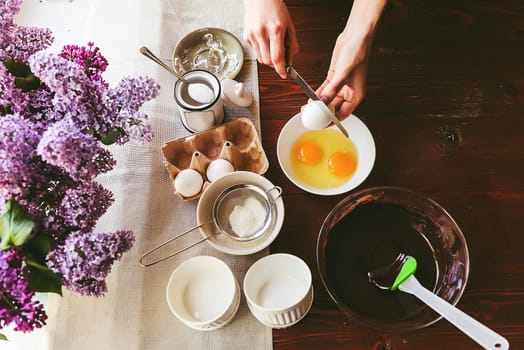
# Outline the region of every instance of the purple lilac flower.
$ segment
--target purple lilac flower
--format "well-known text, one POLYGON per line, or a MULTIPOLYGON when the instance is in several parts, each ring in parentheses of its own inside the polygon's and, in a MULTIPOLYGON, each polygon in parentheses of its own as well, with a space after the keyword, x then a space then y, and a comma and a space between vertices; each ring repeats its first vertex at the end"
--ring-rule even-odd
POLYGON ((70 119, 65 119, 51 125, 43 134, 40 143, 38 144, 37 151, 44 161, 63 169, 75 180, 83 180, 87 181, 102 173, 106 172, 112 169, 115 164, 115 162, 111 154, 108 150, 102 148, 97 140, 92 136, 83 133, 76 128, 70 119))
POLYGON ((35 53, 44 49, 51 45, 53 38, 50 30, 46 28, 25 27, 13 25, 1 33, 0 48, 0 60, 10 60, 18 62, 27 62, 28 58, 35 53))
POLYGON ((111 266, 115 260, 119 260, 124 252, 128 251, 133 245, 135 238, 131 231, 118 231, 114 233, 88 233, 76 232, 69 235, 65 242, 50 253, 47 258, 49 268, 62 276, 63 284, 69 289, 82 295, 98 297, 104 295, 107 290, 105 279, 111 270, 111 266))
POLYGON ((15 77, 10 74, 4 64, 0 61, 0 115, 2 115, 2 109, 8 109, 12 113, 20 113, 25 110, 29 102, 30 97, 20 89, 15 86, 15 77))
POLYGON ((0 117, 0 210, 2 210, 9 199, 14 198, 21 206, 25 207, 32 218, 39 219, 46 216, 46 207, 56 205, 54 198, 56 191, 53 191, 53 183, 59 180, 64 184, 72 183, 68 175, 59 168, 44 162, 36 151, 41 139, 37 125, 18 115, 7 115, 0 117))
POLYGON ((93 42, 89 42, 87 47, 72 45, 65 45, 59 56, 75 63, 82 67, 87 76, 94 80, 102 81, 103 80, 101 75, 107 67, 108 63, 105 57, 100 52, 98 47, 93 48, 94 44, 93 42))
POLYGON ((14 329, 18 331, 29 332, 44 325, 47 317, 42 304, 37 301, 33 301, 34 292, 29 289, 29 284, 27 280, 28 269, 23 264, 23 256, 15 249, 6 250, 0 251, 0 329, 12 323, 16 325, 14 329))
POLYGON ((64 118, 63 114, 56 112, 53 105, 54 93, 46 86, 42 86, 38 89, 29 91, 25 94, 28 98, 27 107, 19 112, 20 115, 36 124, 38 130, 40 134, 44 132, 49 125, 64 118))
POLYGON ((20 7, 23 0, 3 0, 0 3, 0 30, 3 30, 3 25, 11 25, 14 16, 20 11, 20 7))
POLYGON ((108 95, 118 109, 133 111, 137 111, 141 107, 143 103, 156 97, 159 92, 159 85, 152 79, 148 77, 124 77, 115 88, 110 89, 108 95))
POLYGON ((37 52, 30 58, 28 62, 32 72, 44 83, 48 86, 50 90, 61 96, 66 96, 73 100, 78 99, 84 96, 84 87, 90 86, 90 80, 83 71, 82 67, 57 55, 44 52, 37 52))
POLYGON ((112 204, 114 200, 112 192, 105 188, 97 182, 92 181, 88 182, 79 183, 74 187, 67 188, 64 195, 61 199, 61 203, 51 208, 44 219, 48 231, 51 237, 58 243, 62 243, 70 232, 80 231, 86 233, 92 230, 98 220, 107 210, 112 204))
POLYGON ((43 52, 39 52, 32 56, 29 61, 29 65, 32 71, 49 89, 55 93, 53 100, 54 111, 55 113, 71 119, 79 130, 86 133, 90 130, 94 132, 97 137, 102 137, 106 135, 115 128, 110 117, 116 113, 105 104, 105 96, 107 88, 102 81, 91 80, 84 72, 82 67, 57 55, 49 54, 43 52))
POLYGON ((158 96, 160 87, 155 81, 147 77, 143 77, 133 78, 127 77, 122 79, 118 85, 108 91, 108 98, 116 117, 114 123, 126 132, 117 142, 121 144, 125 143, 130 139, 140 142, 150 142, 154 136, 150 125, 147 121, 147 115, 137 110, 146 102, 158 96))
POLYGON ((75 125, 82 131, 93 130, 98 137, 102 137, 114 130, 119 130, 121 134, 117 142, 122 144, 128 141, 131 135, 135 141, 147 141, 152 139, 152 132, 144 114, 137 111, 143 103, 157 96, 159 92, 159 85, 149 77, 125 78, 114 88, 108 90, 102 82, 89 79, 80 66, 61 57, 44 53, 37 53, 31 57, 29 64, 32 70, 55 94, 53 102, 56 113, 60 113, 74 121, 75 125))
POLYGON ((36 52, 45 49, 52 43, 53 39, 51 32, 48 28, 44 28, 24 27, 16 25, 13 21, 13 17, 20 11, 21 0, 2 0, 0 3, 0 61, 5 60, 11 60, 19 62, 27 62, 28 57, 36 52))
POLYGON ((37 132, 34 124, 24 119, 17 115, 8 115, 0 117, 0 206, 3 206, 11 197, 24 196, 32 185, 35 174, 41 171, 39 165, 39 158, 36 152, 36 148, 40 140, 40 136, 37 132))

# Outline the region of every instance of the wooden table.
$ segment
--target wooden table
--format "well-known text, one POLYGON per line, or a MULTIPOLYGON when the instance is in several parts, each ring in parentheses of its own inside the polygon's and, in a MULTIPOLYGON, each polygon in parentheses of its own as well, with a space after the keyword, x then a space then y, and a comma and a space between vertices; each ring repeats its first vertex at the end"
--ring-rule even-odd
MULTIPOLYGON (((423 193, 441 204, 456 220, 466 236, 470 254, 470 274, 466 290, 458 305, 461 309, 506 337, 512 349, 524 349, 524 18, 524 2, 517 0, 507 1, 399 0, 389 2, 383 16, 370 59, 367 97, 355 112, 369 127, 374 136, 377 149, 377 159, 371 175, 359 188, 383 185, 401 186, 423 193)), ((316 263, 316 240, 321 225, 328 212, 345 196, 323 197, 309 194, 297 188, 287 179, 278 165, 276 147, 279 131, 290 117, 306 102, 306 95, 290 80, 281 80, 270 68, 259 66, 263 143, 271 165, 267 175, 270 180, 283 187, 286 206, 286 218, 280 235, 271 247, 271 252, 287 252, 302 257, 312 269, 315 297, 312 309, 305 319, 293 327, 274 331, 274 349, 478 349, 479 346, 446 321, 442 320, 426 329, 404 334, 385 334, 358 325, 344 315, 330 298, 322 284, 316 263)), ((351 5, 350 1, 287 1, 302 49, 294 65, 315 88, 321 83, 328 68, 332 47, 347 18, 351 5)))

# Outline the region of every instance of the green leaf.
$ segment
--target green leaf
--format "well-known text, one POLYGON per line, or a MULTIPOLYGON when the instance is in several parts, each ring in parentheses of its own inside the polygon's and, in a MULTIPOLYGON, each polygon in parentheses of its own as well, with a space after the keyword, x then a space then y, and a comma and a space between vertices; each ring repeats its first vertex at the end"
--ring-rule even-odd
POLYGON ((12 114, 12 111, 11 106, 0 106, 0 115, 3 115, 12 114))
POLYGON ((3 63, 7 67, 8 72, 15 76, 15 86, 26 92, 40 88, 41 82, 32 72, 27 64, 13 61, 7 61, 3 63))
POLYGON ((41 82, 37 77, 32 74, 30 76, 24 77, 15 77, 15 86, 19 88, 24 92, 29 92, 27 91, 35 90, 39 88, 41 84, 41 82))
POLYGON ((45 264, 46 257, 51 250, 51 241, 48 235, 44 234, 37 234, 25 243, 20 249, 24 255, 28 257, 32 260, 41 264, 45 264))
POLYGON ((11 61, 5 61, 4 64, 9 73, 16 77, 26 77, 33 74, 30 69, 30 68, 27 64, 19 62, 11 61))
POLYGON ((0 333, 0 340, 5 341, 7 341, 7 338, 4 334, 0 333))
POLYGON ((30 289, 36 292, 41 292, 54 293, 62 295, 62 281, 60 276, 47 267, 39 263, 29 259, 26 259, 26 263, 29 270, 28 279, 30 289))
POLYGON ((27 216, 22 207, 18 205, 14 199, 10 199, 7 203, 2 214, 0 216, 0 250, 4 250, 14 246, 20 246, 25 243, 30 236, 35 225, 33 221, 27 216))
POLYGON ((122 133, 118 130, 113 130, 111 131, 99 140, 105 145, 110 145, 116 142, 117 137, 122 133))

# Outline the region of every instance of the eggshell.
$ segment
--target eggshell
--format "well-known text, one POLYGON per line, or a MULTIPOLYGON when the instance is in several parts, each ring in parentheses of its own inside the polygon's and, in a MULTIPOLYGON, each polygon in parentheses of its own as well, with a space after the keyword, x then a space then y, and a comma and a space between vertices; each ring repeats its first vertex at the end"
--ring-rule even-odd
MULTIPOLYGON (((311 130, 318 130, 322 129, 326 127, 330 124, 331 120, 330 116, 322 109, 320 105, 321 101, 310 101, 303 109, 301 113, 301 120, 304 127, 311 130)), ((328 106, 333 113, 334 109, 332 106, 328 106)))
POLYGON ((228 160, 219 158, 210 162, 206 170, 206 176, 208 180, 212 182, 216 180, 226 174, 234 171, 234 167, 228 160))
POLYGON ((201 191, 203 184, 203 179, 199 172, 193 169, 190 168, 180 171, 174 180, 174 186, 176 191, 185 197, 191 197, 197 194, 201 191))

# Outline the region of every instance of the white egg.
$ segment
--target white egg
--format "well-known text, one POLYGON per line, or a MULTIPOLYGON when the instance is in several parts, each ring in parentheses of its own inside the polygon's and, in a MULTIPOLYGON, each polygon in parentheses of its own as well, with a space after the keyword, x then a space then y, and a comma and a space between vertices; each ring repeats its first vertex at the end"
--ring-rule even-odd
POLYGON ((200 173, 193 169, 184 169, 178 173, 174 180, 174 186, 176 191, 180 194, 185 197, 191 197, 197 195, 201 191, 203 184, 203 179, 200 173))
POLYGON ((219 158, 211 161, 206 170, 206 176, 209 181, 212 182, 225 175, 234 171, 234 167, 228 160, 219 158))
MULTIPOLYGON (((303 109, 301 113, 301 120, 304 127, 311 130, 318 130, 322 129, 326 127, 330 124, 331 120, 330 116, 328 115, 320 105, 323 102, 319 101, 312 101, 306 105, 303 109)), ((334 109, 331 105, 329 107, 332 113, 334 113, 334 109)))

